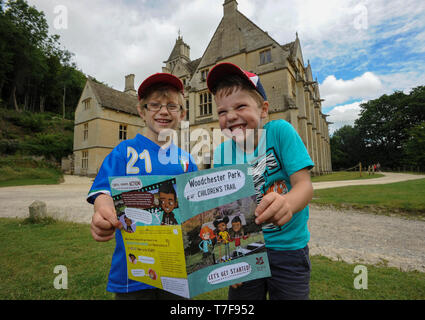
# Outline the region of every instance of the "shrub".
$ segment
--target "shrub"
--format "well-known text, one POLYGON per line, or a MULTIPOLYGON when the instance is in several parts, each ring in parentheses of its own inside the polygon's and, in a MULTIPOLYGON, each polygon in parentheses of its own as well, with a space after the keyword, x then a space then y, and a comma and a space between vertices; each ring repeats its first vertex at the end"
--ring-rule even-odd
POLYGON ((54 160, 59 163, 62 158, 72 154, 73 150, 73 131, 74 125, 72 120, 65 120, 55 114, 49 113, 36 113, 24 112, 20 113, 13 110, 0 109, 0 122, 2 126, 0 130, 0 154, 5 155, 29 155, 42 156, 49 160, 54 160))
POLYGON ((15 140, 10 140, 2 139, 4 140, 0 140, 0 154, 9 154, 11 155, 16 153, 19 148, 19 142, 15 140))
POLYGON ((73 152, 73 137, 70 133, 66 135, 61 133, 39 133, 34 136, 27 137, 21 145, 22 149, 26 154, 30 154, 43 156, 49 159, 55 159, 58 163, 62 158, 67 156, 73 152))

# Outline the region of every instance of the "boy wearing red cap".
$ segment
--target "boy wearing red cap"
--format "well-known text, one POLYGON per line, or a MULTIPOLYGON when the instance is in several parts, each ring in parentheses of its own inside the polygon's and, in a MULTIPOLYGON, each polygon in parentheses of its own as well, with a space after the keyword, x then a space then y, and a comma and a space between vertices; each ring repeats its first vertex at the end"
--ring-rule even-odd
POLYGON ((91 232, 94 239, 101 242, 112 240, 115 233, 116 246, 113 256, 107 286, 107 290, 115 293, 117 299, 179 299, 180 297, 145 284, 128 279, 127 274, 127 261, 121 232, 115 232, 116 229, 123 229, 117 218, 109 186, 109 176, 146 175, 167 175, 172 176, 192 171, 197 171, 197 167, 189 153, 182 150, 172 143, 166 145, 160 135, 163 130, 176 129, 185 116, 186 110, 184 106, 183 85, 180 79, 170 74, 164 73, 157 73, 147 78, 140 86, 138 90, 138 97, 139 101, 137 108, 139 115, 147 123, 142 134, 137 134, 134 139, 126 140, 122 142, 105 158, 86 199, 89 203, 94 204, 94 212, 91 224, 91 232))
POLYGON ((231 138, 218 146, 214 153, 214 167, 232 164, 249 163, 252 167, 252 172, 257 194, 256 224, 263 224, 263 230, 271 271, 271 277, 246 282, 229 288, 229 299, 265 299, 268 292, 270 299, 309 299, 310 263, 307 244, 310 238, 307 223, 309 214, 308 205, 312 198, 313 192, 309 171, 314 165, 300 137, 291 125, 284 120, 277 120, 264 123, 268 115, 269 104, 263 87, 258 76, 230 63, 221 63, 212 68, 208 75, 207 84, 215 99, 220 127, 224 134, 231 138))

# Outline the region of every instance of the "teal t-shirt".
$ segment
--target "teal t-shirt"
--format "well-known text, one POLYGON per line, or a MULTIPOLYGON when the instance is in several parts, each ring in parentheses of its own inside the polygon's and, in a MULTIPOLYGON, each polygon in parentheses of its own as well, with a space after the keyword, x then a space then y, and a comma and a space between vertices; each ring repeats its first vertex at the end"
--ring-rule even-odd
MULTIPOLYGON (((300 137, 291 124, 284 120, 274 120, 266 124, 263 128, 260 140, 256 149, 253 153, 248 154, 239 148, 233 140, 228 140, 218 146, 214 153, 214 167, 236 164, 249 163, 252 167, 253 180, 257 191, 257 203, 260 202, 264 194, 274 191, 281 194, 285 194, 291 190, 290 176, 300 170, 306 168, 311 169, 314 165, 300 137)), ((304 209, 294 214, 291 220, 283 226, 276 226, 272 224, 263 225, 263 232, 267 248, 278 250, 297 250, 305 247, 310 239, 310 235, 307 224, 309 216, 309 209, 307 205, 304 209)))

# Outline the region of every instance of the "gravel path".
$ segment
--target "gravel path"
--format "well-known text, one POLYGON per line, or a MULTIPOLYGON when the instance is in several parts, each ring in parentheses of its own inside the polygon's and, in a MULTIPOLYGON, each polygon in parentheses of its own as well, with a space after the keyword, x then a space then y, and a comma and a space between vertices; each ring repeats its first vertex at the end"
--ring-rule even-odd
POLYGON ((313 206, 310 209, 309 229, 312 235, 309 245, 311 255, 322 255, 335 260, 340 260, 350 263, 360 263, 391 266, 406 271, 416 270, 425 273, 425 221, 414 220, 391 216, 378 215, 353 211, 340 211, 332 209, 324 209, 313 206))
MULTIPOLYGON (((360 263, 393 266, 405 271, 417 270, 425 273, 425 221, 407 219, 391 216, 378 215, 353 211, 341 211, 311 206, 310 213, 309 228, 311 232, 310 251, 311 255, 322 255, 335 260, 340 260, 350 263, 360 263)), ((28 207, 34 200, 40 200, 46 203, 49 214, 60 220, 71 221, 82 223, 90 223, 93 209, 85 200, 86 195, 92 182, 90 178, 74 176, 65 176, 65 183, 58 185, 26 186, 0 188, 0 217, 13 217, 23 218, 28 217, 28 207)), ((388 183, 412 179, 425 178, 425 176, 400 174, 387 174, 382 178, 359 181, 346 181, 313 183, 315 189, 334 187, 345 185, 388 183)))
POLYGON ((81 223, 90 223, 93 211, 93 207, 85 199, 92 182, 92 179, 86 177, 72 176, 65 176, 65 182, 59 185, 44 185, 26 186, 8 187, 0 188, 0 217, 25 218, 29 216, 29 207, 33 201, 38 200, 46 202, 48 214, 59 220, 70 221, 81 223))

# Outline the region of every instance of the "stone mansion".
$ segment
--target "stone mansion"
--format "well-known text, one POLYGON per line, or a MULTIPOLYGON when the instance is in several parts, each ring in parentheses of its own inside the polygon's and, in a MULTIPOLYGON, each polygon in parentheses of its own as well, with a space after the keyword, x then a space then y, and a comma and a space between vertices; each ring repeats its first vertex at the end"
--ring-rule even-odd
MULTIPOLYGON (((311 65, 304 62, 298 34, 293 42, 280 44, 254 23, 237 10, 237 0, 225 0, 223 16, 202 57, 192 60, 190 56, 190 47, 179 34, 170 54, 162 67, 158 65, 158 72, 167 72, 175 75, 181 79, 185 87, 185 101, 188 112, 186 121, 181 124, 180 135, 189 135, 197 129, 203 129, 210 133, 210 137, 200 136, 208 141, 201 150, 195 150, 202 161, 198 168, 208 168, 212 155, 212 132, 219 127, 215 103, 207 88, 206 79, 209 70, 216 64, 222 62, 230 62, 258 75, 266 92, 270 106, 268 120, 283 119, 289 122, 298 132, 315 164, 311 174, 317 175, 332 172, 329 133, 327 115, 323 114, 318 82, 314 80, 311 65)), ((105 156, 122 140, 133 138, 145 126, 136 111, 137 96, 134 84, 134 75, 126 75, 124 93, 88 79, 75 112, 74 149, 73 174, 95 176, 105 156)), ((193 146, 198 142, 180 138, 191 143, 179 143, 182 148, 192 152, 193 146)))

